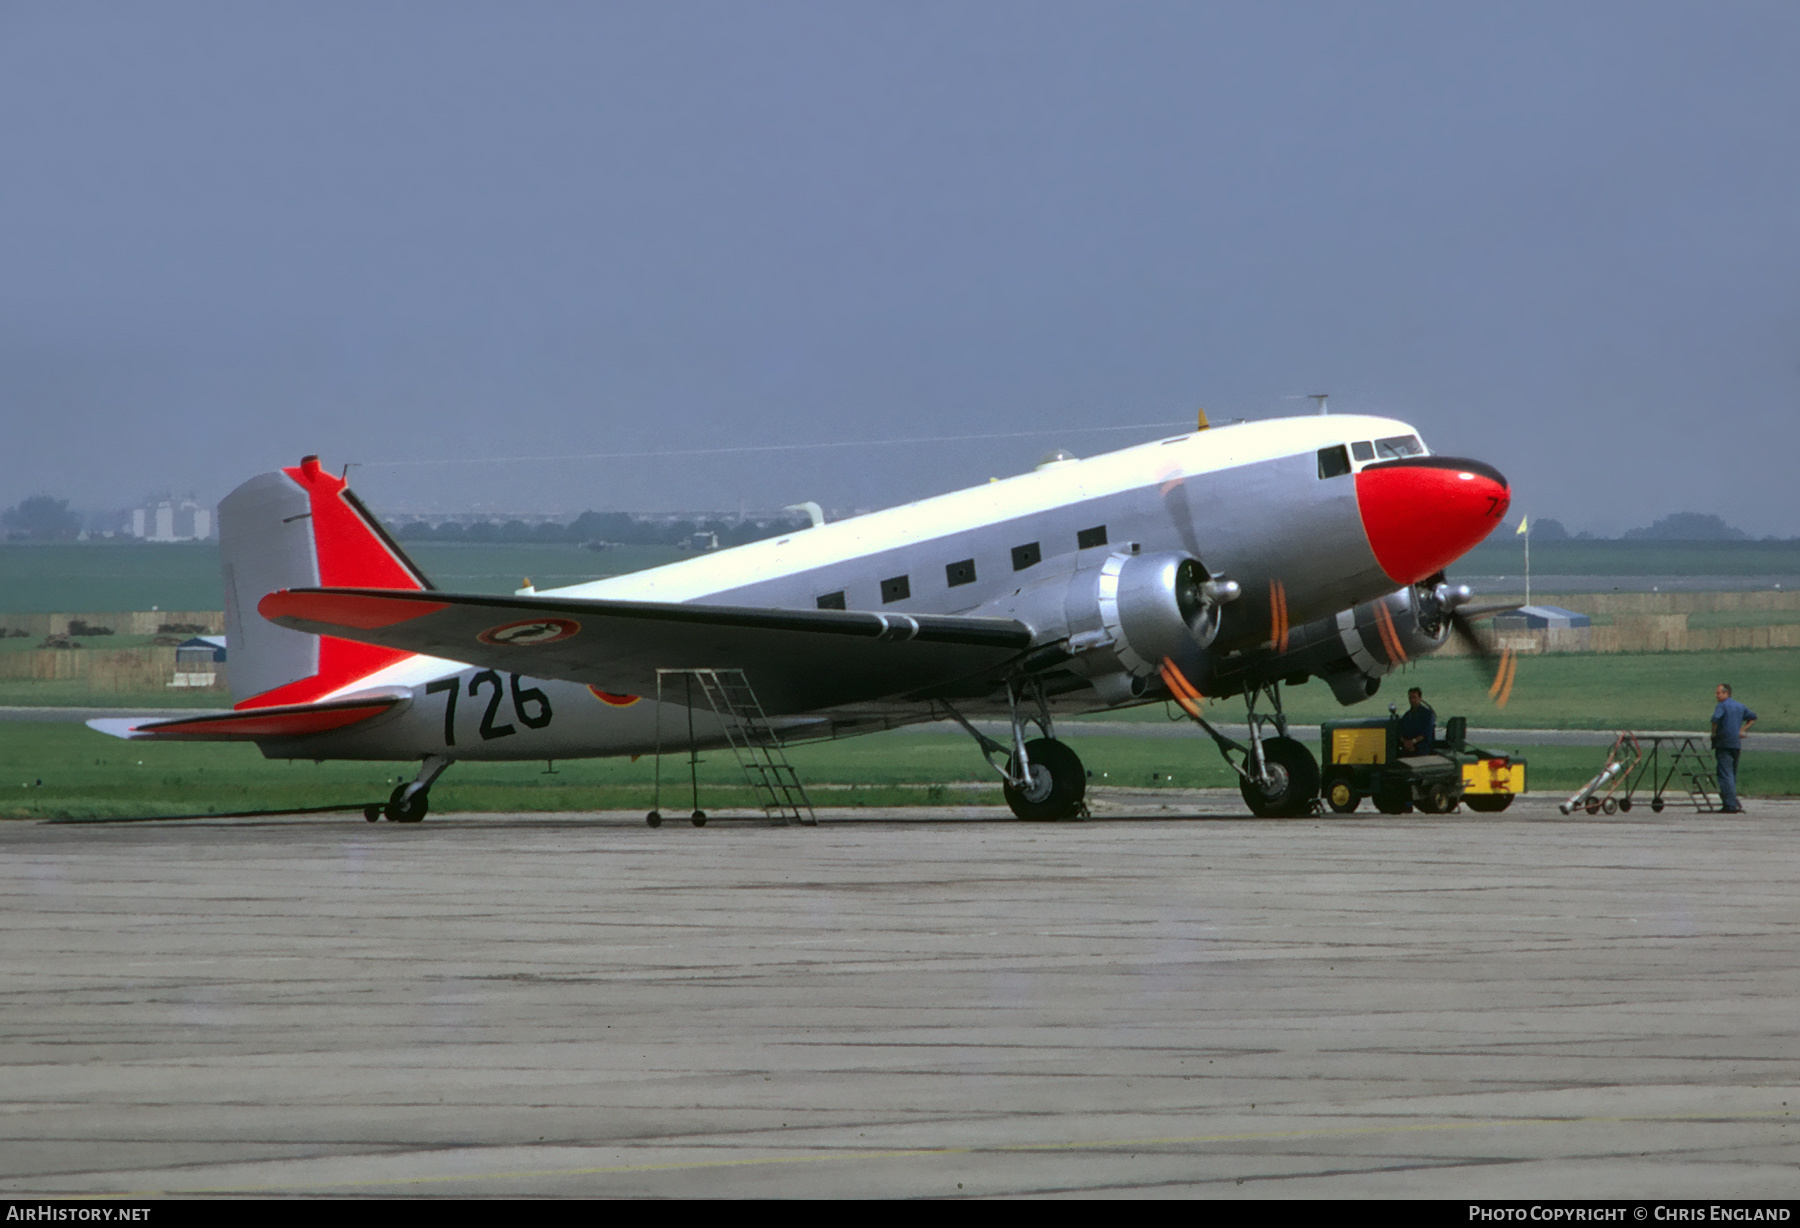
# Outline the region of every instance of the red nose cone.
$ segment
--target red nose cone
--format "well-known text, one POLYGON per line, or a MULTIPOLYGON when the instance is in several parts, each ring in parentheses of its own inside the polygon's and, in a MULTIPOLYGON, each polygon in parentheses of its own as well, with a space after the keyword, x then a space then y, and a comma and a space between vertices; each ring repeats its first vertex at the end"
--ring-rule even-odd
POLYGON ((1490 465, 1466 459, 1434 456, 1409 458, 1367 466, 1357 474, 1356 485, 1362 519, 1371 549, 1386 575, 1398 584, 1413 584, 1441 571, 1485 538, 1505 515, 1510 504, 1510 489, 1504 477, 1490 465))

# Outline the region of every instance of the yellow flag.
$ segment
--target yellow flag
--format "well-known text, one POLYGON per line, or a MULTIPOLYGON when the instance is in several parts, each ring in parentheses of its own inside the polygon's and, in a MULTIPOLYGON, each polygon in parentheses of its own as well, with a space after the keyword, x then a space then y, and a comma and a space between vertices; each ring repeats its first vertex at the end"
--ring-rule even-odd
POLYGON ((1528 530, 1527 517, 1523 515, 1516 531, 1516 535, 1522 535, 1527 534, 1528 530))

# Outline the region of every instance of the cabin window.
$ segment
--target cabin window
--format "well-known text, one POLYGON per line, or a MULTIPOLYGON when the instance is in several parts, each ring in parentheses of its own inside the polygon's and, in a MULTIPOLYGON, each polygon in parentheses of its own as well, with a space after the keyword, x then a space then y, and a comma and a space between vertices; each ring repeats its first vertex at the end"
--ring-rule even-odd
POLYGON ((1014 547, 1011 552, 1012 564, 1015 571, 1023 570, 1035 565, 1041 561, 1041 550, 1038 542, 1033 542, 1025 545, 1014 547))
POLYGON ((817 608, 842 610, 846 608, 845 592, 841 590, 817 596, 817 608))
POLYGON ((946 565, 946 575, 947 583, 951 588, 976 582, 976 570, 973 558, 952 563, 946 565))
POLYGON ((1108 540, 1106 527, 1102 525, 1078 531, 1077 536, 1077 549, 1085 549, 1106 545, 1108 540))
POLYGON ((1354 460, 1364 462, 1374 459, 1374 444, 1369 441, 1357 441, 1350 446, 1354 460))
POLYGON ((910 596, 909 576, 902 575, 881 581, 880 587, 882 603, 890 603, 906 599, 910 596))
POLYGON ((1336 445, 1324 448, 1318 450, 1318 475, 1321 480, 1349 474, 1351 470, 1349 455, 1345 445, 1336 445))
POLYGON ((1416 435, 1406 435, 1377 440, 1374 445, 1378 459, 1395 459, 1424 454, 1424 447, 1416 435))

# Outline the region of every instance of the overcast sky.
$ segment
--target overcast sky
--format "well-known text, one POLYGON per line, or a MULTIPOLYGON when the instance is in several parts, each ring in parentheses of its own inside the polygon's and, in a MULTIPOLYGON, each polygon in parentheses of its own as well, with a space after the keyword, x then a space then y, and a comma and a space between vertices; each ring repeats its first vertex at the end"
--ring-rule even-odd
POLYGON ((46 491, 86 508, 121 507, 159 488, 216 500, 242 479, 315 451, 387 510, 737 509, 812 500, 878 507, 1025 469, 1051 446, 1087 454, 1169 433, 1150 424, 1307 412, 1306 393, 1331 392, 1334 410, 1392 413, 1418 425, 1435 450, 1487 458, 1514 480, 1516 509, 1611 533, 1680 509, 1715 513, 1756 534, 1800 535, 1800 4, 1774 3, 906 3, 160 3, 0 3, 0 506, 46 491), (972 435, 1011 439, 608 460, 590 454, 972 435))

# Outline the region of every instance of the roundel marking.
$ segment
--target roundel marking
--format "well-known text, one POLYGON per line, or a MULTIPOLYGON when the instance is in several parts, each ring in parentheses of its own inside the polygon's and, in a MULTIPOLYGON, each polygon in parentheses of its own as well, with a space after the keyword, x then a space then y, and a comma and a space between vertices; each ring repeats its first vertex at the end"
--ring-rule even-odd
POLYGON ((570 638, 580 630, 580 624, 570 619, 558 618, 539 618, 513 622, 493 627, 479 634, 477 639, 484 644, 500 646, 538 646, 570 638))
POLYGON ((590 684, 587 689, 600 701, 611 706, 620 707, 630 706, 640 700, 640 696, 610 693, 590 684))

